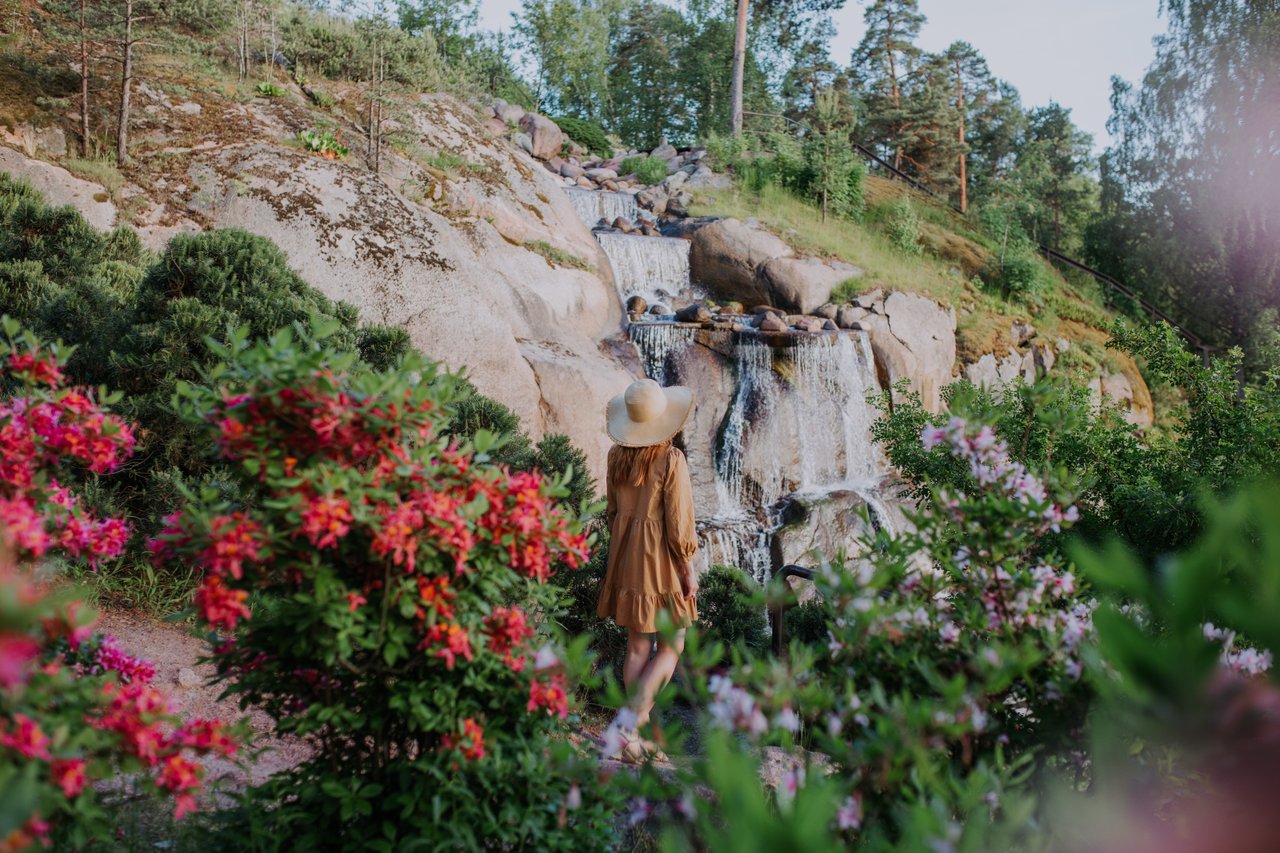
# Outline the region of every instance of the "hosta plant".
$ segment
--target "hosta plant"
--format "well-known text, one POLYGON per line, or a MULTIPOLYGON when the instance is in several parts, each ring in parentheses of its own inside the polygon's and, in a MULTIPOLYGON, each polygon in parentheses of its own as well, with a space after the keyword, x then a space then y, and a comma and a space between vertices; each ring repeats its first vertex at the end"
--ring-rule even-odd
POLYGON ((607 808, 595 794, 594 775, 557 731, 570 712, 570 656, 550 643, 545 624, 557 597, 547 578, 557 563, 570 572, 588 556, 580 521, 553 506, 563 487, 534 473, 514 473, 487 460, 494 439, 483 431, 466 447, 438 438, 459 381, 412 357, 394 371, 379 373, 360 366, 355 358, 284 333, 250 346, 241 333, 223 353, 226 367, 210 374, 206 386, 182 388, 178 411, 190 422, 203 424, 217 453, 247 493, 261 496, 251 505, 220 502, 213 492, 192 496, 155 543, 157 559, 189 561, 204 573, 194 600, 197 617, 210 631, 214 660, 233 693, 271 714, 278 731, 310 740, 314 757, 254 792, 272 808, 248 812, 255 845, 323 849, 337 838, 361 837, 371 849, 399 849, 409 838, 429 847, 523 846, 580 849, 607 843, 607 808))

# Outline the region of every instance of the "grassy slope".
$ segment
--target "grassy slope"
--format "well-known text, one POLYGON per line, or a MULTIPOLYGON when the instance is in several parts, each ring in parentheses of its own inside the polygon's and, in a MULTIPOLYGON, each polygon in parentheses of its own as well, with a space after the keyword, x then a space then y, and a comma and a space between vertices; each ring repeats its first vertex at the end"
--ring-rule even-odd
POLYGON ((868 209, 862 224, 822 217, 812 205, 775 186, 756 194, 738 188, 698 193, 691 214, 755 218, 801 252, 844 260, 866 269, 866 290, 882 287, 920 293, 956 309, 958 318, 957 342, 960 361, 968 363, 989 352, 1001 356, 1009 350, 1008 331, 1013 321, 1031 321, 1043 339, 1066 338, 1079 346, 1069 362, 1087 374, 1102 368, 1137 376, 1137 367, 1126 356, 1105 350, 1106 330, 1114 316, 1104 308, 1101 292, 1090 282, 1069 281, 1045 262, 1043 267, 1050 286, 1039 296, 1024 302, 1006 300, 979 281, 976 274, 989 262, 999 247, 967 220, 936 201, 915 192, 900 183, 868 176, 864 185, 868 209), (923 257, 910 257, 895 249, 879 227, 885 211, 903 192, 909 194, 922 221, 923 257))

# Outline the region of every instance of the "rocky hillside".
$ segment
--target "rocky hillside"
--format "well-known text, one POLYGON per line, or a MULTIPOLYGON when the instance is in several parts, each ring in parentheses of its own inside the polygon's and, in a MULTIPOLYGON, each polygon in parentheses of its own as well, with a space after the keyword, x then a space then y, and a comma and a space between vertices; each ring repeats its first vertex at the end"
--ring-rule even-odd
MULTIPOLYGON (((881 383, 907 378, 935 408, 941 387, 959 375, 986 384, 1047 371, 1077 344, 1094 347, 1106 337, 1096 324, 1055 320, 1051 337, 1017 312, 990 311, 990 299, 967 298, 963 275, 949 293, 882 275, 858 253, 816 245, 798 229, 735 209, 729 180, 709 169, 703 152, 653 151, 669 164, 669 176, 651 187, 618 172, 622 157, 594 158, 564 137, 552 121, 502 104, 477 108, 443 95, 420 95, 396 110, 376 173, 358 149, 344 158, 305 151, 298 134, 325 126, 360 149, 362 94, 355 85, 328 84, 336 103, 322 107, 296 87, 275 98, 197 86, 184 82, 153 80, 137 85, 134 163, 126 169, 68 157, 66 139, 72 116, 30 110, 3 130, 0 169, 27 177, 55 203, 75 205, 98 228, 132 225, 153 249, 177 233, 217 227, 239 227, 276 241, 302 276, 329 297, 353 303, 367 320, 406 327, 416 348, 452 367, 466 370, 480 390, 515 409, 534 436, 562 431, 585 450, 600 475, 607 443, 598 423, 606 401, 642 369, 622 332, 623 305, 607 259, 565 190, 594 188, 633 193, 658 223, 608 222, 623 231, 689 239, 692 277, 714 302, 716 315, 694 313, 686 318, 709 326, 789 329, 862 328, 869 334, 881 383), (975 347, 970 316, 977 310, 986 340, 975 347), (739 213, 738 218, 683 217, 693 207, 697 213, 739 213)), ((1114 363, 1095 377, 1100 392, 1124 401, 1136 422, 1150 423, 1150 396, 1135 365, 1114 363)), ((661 311, 697 308, 672 302, 661 311)), ((946 259, 917 262, 953 267, 946 259)))

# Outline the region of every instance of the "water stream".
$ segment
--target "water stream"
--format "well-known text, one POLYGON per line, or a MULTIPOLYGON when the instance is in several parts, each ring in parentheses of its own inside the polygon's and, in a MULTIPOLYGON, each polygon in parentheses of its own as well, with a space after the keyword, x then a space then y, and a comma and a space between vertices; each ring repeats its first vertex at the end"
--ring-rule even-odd
POLYGON ((622 192, 613 192, 589 190, 578 188, 569 188, 565 191, 579 216, 589 227, 594 228, 603 223, 607 225, 612 224, 619 216, 634 224, 638 222, 642 217, 652 219, 652 215, 640 210, 633 194, 622 192))
POLYGON ((618 292, 624 304, 630 296, 639 295, 651 305, 662 304, 670 306, 673 296, 688 296, 690 288, 689 242, 683 239, 634 235, 608 231, 597 231, 596 237, 611 263, 618 292))

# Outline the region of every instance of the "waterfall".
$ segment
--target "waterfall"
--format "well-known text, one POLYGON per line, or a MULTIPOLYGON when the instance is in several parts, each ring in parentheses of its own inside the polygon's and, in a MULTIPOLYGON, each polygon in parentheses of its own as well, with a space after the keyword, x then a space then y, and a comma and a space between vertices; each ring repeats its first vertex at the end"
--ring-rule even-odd
POLYGON ((667 368, 667 360, 669 355, 680 350, 693 341, 696 329, 692 327, 665 323, 633 323, 628 328, 630 340, 635 344, 640 354, 646 375, 662 385, 668 385, 667 368))
POLYGON ((634 195, 629 193, 588 190, 579 188, 567 188, 565 191, 578 215, 591 228, 596 228, 602 220, 606 225, 611 224, 616 218, 621 217, 633 223, 637 223, 641 217, 652 218, 649 214, 642 213, 638 207, 634 195))
POLYGON ((610 261, 618 290, 623 302, 632 295, 640 295, 651 304, 670 301, 671 297, 682 294, 689 289, 689 241, 675 238, 648 237, 601 231, 596 233, 597 239, 610 261))
POLYGON ((745 514, 747 509, 744 499, 743 442, 749 423, 753 401, 765 406, 772 398, 768 391, 773 384, 772 369, 772 349, 756 335, 740 335, 734 349, 734 366, 736 377, 736 391, 715 450, 714 462, 719 506, 717 516, 730 517, 745 514))
MULTIPOLYGON (((869 339, 865 332, 764 335, 751 331, 700 333, 697 327, 655 320, 627 326, 646 375, 664 385, 694 378, 680 375, 686 361, 673 357, 693 346, 706 347, 708 352, 691 354, 715 361, 714 371, 725 390, 701 399, 719 399, 716 410, 704 414, 697 444, 691 443, 690 466, 705 476, 695 477, 701 568, 719 564, 736 566, 760 583, 769 580, 774 545, 787 550, 786 537, 776 537, 793 498, 837 507, 856 493, 866 505, 876 529, 894 533, 897 517, 880 492, 886 462, 869 435, 873 413, 865 398, 879 388, 869 339)), ((622 303, 635 294, 652 304, 672 305, 672 297, 698 298, 690 282, 688 241, 596 230, 595 236, 609 260, 622 303)), ((635 222, 640 213, 631 194, 568 188, 567 192, 576 211, 589 226, 622 217, 635 222)))

